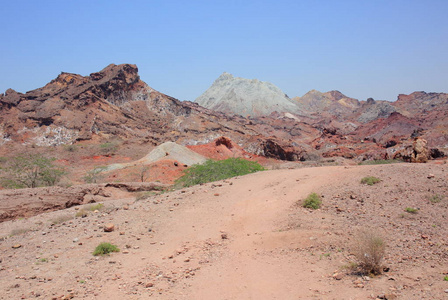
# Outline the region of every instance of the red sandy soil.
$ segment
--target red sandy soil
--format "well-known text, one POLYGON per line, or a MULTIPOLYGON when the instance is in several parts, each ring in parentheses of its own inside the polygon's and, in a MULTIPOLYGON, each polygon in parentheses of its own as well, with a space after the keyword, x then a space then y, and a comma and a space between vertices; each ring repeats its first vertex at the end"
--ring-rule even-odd
POLYGON ((154 163, 146 165, 138 165, 134 166, 109 172, 105 181, 112 182, 128 182, 141 181, 141 173, 144 172, 143 181, 146 182, 159 182, 167 184, 173 184, 175 180, 183 175, 184 171, 187 167, 174 160, 161 160, 154 163), (142 169, 147 167, 147 170, 142 169))
POLYGON ((255 161, 263 165, 266 165, 274 161, 278 163, 278 160, 271 159, 246 152, 244 149, 229 139, 224 137, 221 137, 212 142, 206 144, 196 145, 190 145, 186 147, 205 157, 210 159, 217 160, 224 160, 230 158, 243 158, 248 160, 255 161))
POLYGON ((447 299, 448 283, 442 279, 448 275, 448 241, 446 227, 448 208, 448 168, 446 164, 404 164, 369 166, 342 166, 268 171, 152 196, 138 201, 133 197, 106 202, 102 210, 88 213, 86 218, 73 218, 80 206, 25 219, 0 223, 0 261, 0 299, 170 299, 447 299), (374 277, 359 276, 346 268, 354 259, 353 252, 359 230, 369 230, 382 236, 387 244, 384 265, 389 271, 374 277), (312 191, 323 196, 323 207, 315 211, 303 208, 299 204, 312 191), (117 244, 121 251, 104 257, 92 256, 93 249, 102 241, 117 244), (382 182, 372 186, 362 185, 359 180, 366 176, 377 176, 382 182), (107 222, 115 225, 114 232, 103 232, 107 222), (444 199, 434 204, 428 200, 435 194, 444 199), (417 214, 405 213, 407 207, 418 208, 417 214))

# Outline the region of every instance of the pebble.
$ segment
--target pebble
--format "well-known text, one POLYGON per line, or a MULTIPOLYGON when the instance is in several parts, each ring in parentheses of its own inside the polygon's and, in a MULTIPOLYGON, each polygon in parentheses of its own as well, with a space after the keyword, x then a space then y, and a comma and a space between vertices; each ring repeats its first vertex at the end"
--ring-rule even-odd
POLYGON ((13 249, 17 249, 22 247, 22 245, 20 244, 16 244, 12 246, 13 249))
POLYGON ((115 224, 109 223, 105 225, 104 228, 104 232, 113 232, 115 228, 114 225, 115 224))
POLYGON ((341 280, 344 276, 343 274, 339 273, 335 273, 333 276, 333 278, 337 280, 341 280))

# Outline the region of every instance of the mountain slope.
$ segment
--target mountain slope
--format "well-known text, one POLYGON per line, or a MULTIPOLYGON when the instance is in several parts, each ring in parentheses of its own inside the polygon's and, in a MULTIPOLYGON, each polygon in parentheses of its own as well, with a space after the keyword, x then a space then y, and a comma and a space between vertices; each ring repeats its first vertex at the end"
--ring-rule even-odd
POLYGON ((269 115, 274 112, 287 112, 300 113, 299 107, 294 104, 294 102, 277 87, 271 83, 267 82, 263 82, 256 79, 252 80, 233 76, 227 73, 223 73, 219 78, 215 80, 211 87, 194 101, 202 106, 213 110, 236 115, 256 117, 269 115))

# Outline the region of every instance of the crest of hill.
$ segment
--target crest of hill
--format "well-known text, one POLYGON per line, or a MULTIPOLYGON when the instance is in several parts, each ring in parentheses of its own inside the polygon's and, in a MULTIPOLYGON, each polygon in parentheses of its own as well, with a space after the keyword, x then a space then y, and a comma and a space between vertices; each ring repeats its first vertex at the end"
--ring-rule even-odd
POLYGON ((132 166, 139 165, 145 165, 149 164, 154 163, 161 160, 173 160, 188 166, 196 164, 200 164, 204 163, 207 159, 203 156, 189 149, 174 142, 165 142, 154 149, 144 157, 136 161, 130 163, 126 163, 109 165, 107 168, 108 171, 113 170, 120 169, 132 166))
POLYGON ((304 109, 311 112, 318 112, 324 110, 334 114, 356 110, 360 105, 359 101, 356 99, 348 97, 338 91, 331 91, 324 93, 316 90, 312 90, 301 97, 296 97, 292 99, 297 102, 304 109))
POLYGON ((215 80, 211 87, 194 101, 205 108, 230 114, 240 115, 245 117, 249 116, 253 117, 266 116, 274 112, 281 112, 300 113, 299 107, 279 88, 272 83, 260 81, 256 79, 247 79, 233 76, 225 71, 219 78, 215 80))

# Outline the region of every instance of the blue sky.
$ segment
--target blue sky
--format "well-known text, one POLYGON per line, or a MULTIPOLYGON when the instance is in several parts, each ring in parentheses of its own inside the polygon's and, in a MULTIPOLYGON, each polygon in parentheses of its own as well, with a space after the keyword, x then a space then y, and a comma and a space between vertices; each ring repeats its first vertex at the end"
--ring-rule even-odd
POLYGON ((85 75, 101 70, 109 64, 132 63, 138 65, 141 78, 153 88, 181 100, 193 100, 205 91, 224 70, 238 77, 253 78, 274 83, 291 97, 301 96, 311 89, 323 91, 338 90, 349 96, 362 100, 369 97, 394 101, 399 93, 407 94, 415 91, 448 92, 448 0, 405 1, 391 0, 360 1, 326 0, 291 1, 287 0, 267 1, 204 1, 108 0, 44 1, 0 0, 3 15, 0 19, 0 93, 11 87, 21 93, 43 86, 63 71, 85 75))

